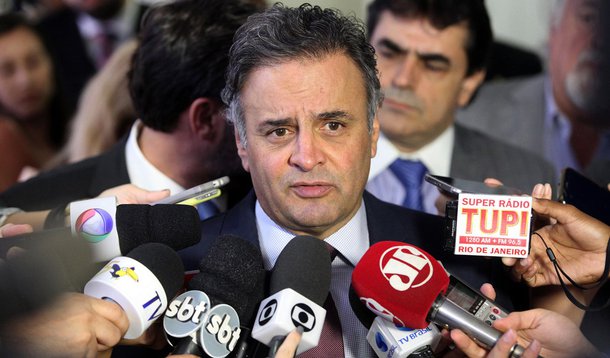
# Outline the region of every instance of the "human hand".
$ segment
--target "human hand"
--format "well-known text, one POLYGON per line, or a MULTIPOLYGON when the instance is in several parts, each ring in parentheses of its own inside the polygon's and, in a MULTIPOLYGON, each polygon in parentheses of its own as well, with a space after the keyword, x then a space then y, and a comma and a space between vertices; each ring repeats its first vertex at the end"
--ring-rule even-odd
MULTIPOLYGON (((546 226, 536 232, 544 238, 549 248, 552 249, 557 261, 564 271, 574 280, 580 284, 589 284, 598 280, 603 271, 605 263, 607 246, 610 235, 610 227, 599 221, 585 214, 573 206, 552 201, 535 199, 533 203, 533 208, 538 214, 551 218, 554 223, 546 226)), ((560 284, 553 265, 546 253, 546 247, 540 238, 532 237, 530 252, 528 258, 520 260, 519 264, 513 266, 513 272, 517 275, 521 275, 528 285, 534 287, 546 285, 556 285, 560 284)))
POLYGON ((31 225, 25 224, 13 224, 9 223, 2 226, 0 226, 0 238, 15 236, 33 232, 33 229, 31 225))
POLYGON ((169 196, 170 193, 168 189, 157 191, 149 191, 138 187, 132 184, 126 184, 108 189, 102 192, 98 197, 115 196, 117 199, 117 204, 149 204, 169 196))
POLYGON ((115 303, 76 293, 69 293, 61 296, 49 305, 41 310, 13 320, 3 325, 2 330, 2 339, 3 345, 11 350, 26 356, 65 357, 71 356, 77 357, 96 357, 99 352, 103 352, 115 346, 128 329, 129 323, 124 311, 115 303))
MULTIPOLYGON (((523 270, 514 264, 518 263, 523 266, 529 266, 529 261, 525 261, 528 259, 523 259, 519 261, 517 258, 510 258, 504 257, 502 261, 504 265, 511 267, 515 266, 511 273, 516 281, 520 281, 522 277, 523 270)), ((547 183, 543 184, 539 183, 534 186, 531 194, 532 198, 543 199, 552 199, 552 189, 551 185, 547 183)), ((533 220, 532 225, 537 225, 538 228, 552 223, 552 219, 541 216, 536 216, 536 220, 533 220)), ((525 275, 525 277, 530 277, 529 275, 525 275)), ((535 226, 534 229, 538 229, 535 226)))
POLYGON ((296 351, 301 340, 302 335, 303 331, 303 328, 299 326, 294 330, 287 335, 284 341, 280 346, 274 357, 275 358, 290 358, 294 357, 296 351))

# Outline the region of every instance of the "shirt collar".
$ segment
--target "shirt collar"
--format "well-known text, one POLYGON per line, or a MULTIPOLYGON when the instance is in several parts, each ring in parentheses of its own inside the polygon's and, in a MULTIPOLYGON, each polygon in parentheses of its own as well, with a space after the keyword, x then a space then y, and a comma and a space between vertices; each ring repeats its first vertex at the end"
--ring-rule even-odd
MULTIPOLYGON (((368 228, 364 201, 362 202, 359 209, 355 215, 345 225, 324 240, 334 247, 344 258, 348 260, 350 265, 355 266, 367 250, 369 246, 368 228)), ((255 212, 261 250, 265 267, 268 271, 272 268, 281 252, 288 243, 295 235, 289 231, 275 223, 264 211, 257 200, 255 207, 255 212)), ((335 263, 341 260, 334 260, 335 263)))
POLYGON ((455 127, 451 125, 435 139, 431 142, 417 151, 410 153, 402 153, 381 133, 377 145, 377 155, 372 159, 369 180, 373 178, 388 168, 395 160, 399 158, 415 160, 420 160, 427 167, 429 172, 436 175, 447 176, 449 175, 455 138, 455 127))
POLYGON ((184 190, 184 188, 163 173, 147 160, 138 145, 138 138, 143 126, 142 122, 138 120, 132 125, 126 145, 125 151, 127 170, 131 183, 141 188, 148 190, 156 190, 169 189, 172 195, 184 190))

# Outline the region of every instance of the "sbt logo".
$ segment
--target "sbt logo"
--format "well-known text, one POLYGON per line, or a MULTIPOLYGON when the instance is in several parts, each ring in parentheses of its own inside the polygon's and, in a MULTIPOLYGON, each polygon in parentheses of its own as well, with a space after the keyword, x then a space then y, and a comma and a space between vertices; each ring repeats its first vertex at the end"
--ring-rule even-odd
POLYGON ((202 316, 206 313, 206 310, 209 306, 209 301, 204 301, 206 300, 198 301, 194 306, 192 303, 195 299, 191 296, 187 296, 182 300, 178 299, 178 298, 171 302, 165 314, 166 317, 170 318, 174 318, 181 322, 192 322, 196 324, 201 323, 202 316))
POLYGON ((432 264, 426 255, 416 248, 412 246, 405 246, 395 246, 386 250, 381 257, 380 262, 381 272, 395 290, 400 291, 404 291, 410 288, 415 288, 425 284, 431 278, 433 271, 432 264))
POLYGON ((210 299, 204 292, 193 290, 184 293, 173 300, 169 305, 163 320, 163 324, 166 332, 172 337, 184 337, 191 334, 199 329, 206 321, 210 306, 210 299))
POLYGON ((200 340, 202 347, 209 356, 216 357, 223 357, 229 354, 235 347, 240 337, 241 331, 239 318, 236 312, 231 306, 224 304, 220 304, 213 307, 210 311, 206 322, 200 331, 200 340))

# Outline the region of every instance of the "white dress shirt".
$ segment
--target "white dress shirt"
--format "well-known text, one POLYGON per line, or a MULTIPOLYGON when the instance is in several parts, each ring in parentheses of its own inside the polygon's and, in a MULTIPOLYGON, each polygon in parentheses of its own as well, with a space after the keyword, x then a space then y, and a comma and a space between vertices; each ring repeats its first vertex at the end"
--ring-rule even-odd
MULTIPOLYGON (((363 202, 355 215, 347 224, 324 240, 334 247, 348 262, 344 262, 339 255, 333 260, 330 292, 337 308, 342 329, 345 357, 355 358, 364 357, 373 357, 374 353, 366 340, 368 329, 363 326, 353 312, 350 305, 348 293, 351 282, 351 274, 354 267, 367 250, 369 246, 369 238, 365 206, 363 202)), ((257 200, 255 210, 259 241, 265 267, 268 271, 272 268, 281 252, 288 243, 295 235, 275 223, 264 211, 257 200)))
MULTIPOLYGON (((455 128, 451 125, 433 141, 414 153, 402 153, 381 133, 377 145, 377 155, 372 159, 368 182, 366 188, 372 194, 384 201, 398 205, 402 204, 406 195, 406 191, 402 184, 389 167, 398 158, 421 161, 427 168, 430 174, 444 176, 449 176, 455 138, 455 128)), ((435 215, 439 213, 434 203, 440 194, 437 188, 424 180, 422 187, 423 207, 425 212, 435 215)))

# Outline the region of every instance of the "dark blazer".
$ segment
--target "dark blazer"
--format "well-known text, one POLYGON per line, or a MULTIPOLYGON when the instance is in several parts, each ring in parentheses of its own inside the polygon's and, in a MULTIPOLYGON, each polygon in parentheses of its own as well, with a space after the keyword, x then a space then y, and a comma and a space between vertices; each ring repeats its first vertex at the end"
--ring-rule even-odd
MULTIPOLYGON (((63 206, 72 201, 95 197, 105 190, 120 185, 131 183, 127 170, 125 154, 125 148, 127 141, 126 137, 102 154, 95 157, 54 169, 39 175, 27 181, 13 186, 0 194, 0 206, 7 207, 17 207, 27 211, 46 210, 59 206, 63 206)), ((231 175, 229 184, 221 190, 228 195, 228 208, 232 207, 242 199, 252 188, 251 180, 249 174, 243 172, 243 174, 231 175)))
POLYGON ((504 185, 517 188, 526 193, 530 193, 536 183, 549 183, 553 185, 557 183, 553 165, 538 154, 495 139, 483 133, 455 123, 455 138, 450 171, 451 177, 482 181, 489 176, 501 180, 504 185))
POLYGON ((66 204, 71 201, 95 197, 106 189, 130 182, 126 165, 125 152, 126 138, 101 155, 45 172, 25 182, 16 184, 0 194, 0 206, 11 207, 17 207, 27 211, 44 210, 66 204))
MULTIPOLYGON (((365 192, 363 196, 366 208, 370 245, 383 241, 398 241, 407 242, 422 248, 441 261, 450 272, 478 289, 482 283, 489 282, 495 286, 500 304, 511 310, 516 306, 521 307, 527 304, 526 289, 522 286, 516 284, 509 280, 499 258, 488 259, 470 256, 456 256, 451 253, 443 252, 442 247, 444 218, 386 203, 365 192)), ((198 244, 183 250, 179 252, 187 269, 196 269, 202 257, 219 235, 232 234, 244 239, 259 247, 258 235, 254 210, 256 197, 253 191, 231 210, 207 220, 202 223, 202 239, 198 244)))

